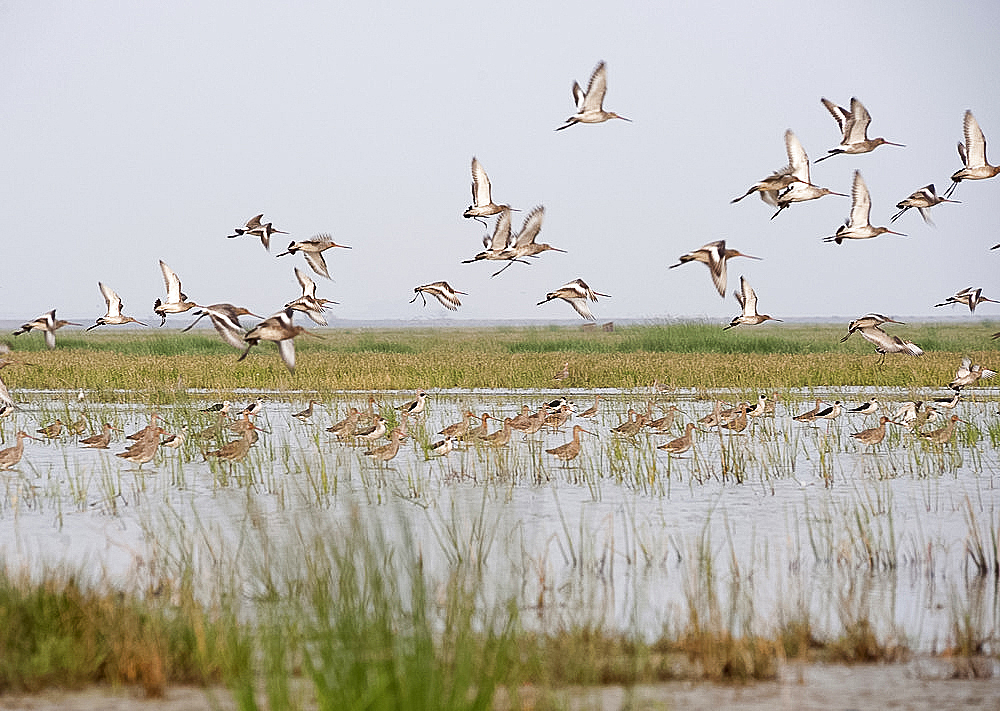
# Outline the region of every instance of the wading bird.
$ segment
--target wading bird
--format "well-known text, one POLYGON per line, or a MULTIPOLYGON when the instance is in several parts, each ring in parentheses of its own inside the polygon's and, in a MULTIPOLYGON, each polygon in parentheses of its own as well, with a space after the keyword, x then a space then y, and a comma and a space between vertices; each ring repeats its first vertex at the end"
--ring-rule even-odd
POLYGON ((953 304, 962 304, 968 306, 971 313, 974 313, 978 304, 985 302, 1000 303, 999 301, 981 295, 982 288, 965 287, 954 295, 949 297, 944 302, 933 305, 937 307, 953 304))
POLYGON ((107 311, 106 315, 97 319, 95 324, 85 329, 88 331, 103 325, 122 325, 128 323, 137 323, 144 326, 147 325, 131 317, 122 315, 122 301, 115 291, 100 282, 99 287, 106 302, 107 306, 107 311))
POLYGON ((458 291, 453 288, 445 281, 440 281, 413 288, 416 295, 411 299, 410 303, 414 303, 419 296, 423 301, 423 305, 426 306, 426 295, 430 295, 437 298, 441 305, 452 311, 456 311, 461 304, 458 295, 469 295, 465 292, 458 291))
POLYGON ((201 308, 195 303, 187 300, 188 298, 181 290, 181 283, 178 277, 167 264, 160 260, 159 264, 163 277, 167 294, 165 303, 157 298, 154 304, 153 310, 155 314, 161 317, 161 327, 165 324, 167 315, 185 312, 193 308, 201 308))
POLYGON ((110 423, 104 423, 102 433, 84 439, 79 442, 80 446, 87 448, 104 449, 108 449, 111 438, 111 433, 113 429, 110 423))
POLYGON ((400 428, 394 428, 390 434, 390 442, 386 444, 365 451, 364 454, 371 457, 375 461, 380 463, 388 461, 392 459, 397 455, 400 445, 402 434, 400 428))
POLYGON ((44 426, 36 430, 40 434, 44 435, 46 438, 51 439, 59 437, 61 434, 64 426, 60 419, 56 419, 53 423, 44 426))
POLYGON ((578 123, 600 123, 612 119, 631 120, 612 112, 603 110, 603 102, 607 87, 606 66, 604 61, 600 61, 592 74, 585 93, 578 82, 574 81, 572 91, 577 110, 575 114, 566 119, 564 124, 555 130, 561 130, 578 123))
POLYGON ((697 250, 682 255, 679 262, 668 267, 674 268, 691 261, 703 262, 710 270, 713 281, 720 295, 724 298, 727 285, 727 269, 726 264, 729 259, 735 257, 744 257, 757 260, 762 258, 741 253, 737 250, 726 249, 725 239, 706 244, 697 250))
POLYGON ((930 208, 942 203, 957 203, 961 202, 937 196, 934 184, 928 184, 895 205, 900 211, 891 217, 890 222, 894 222, 909 209, 916 207, 926 224, 934 226, 930 213, 930 208))
POLYGON ((23 455, 24 439, 32 439, 37 441, 38 438, 32 436, 23 431, 18 431, 15 436, 17 441, 14 446, 0 450, 0 470, 8 470, 14 467, 21 459, 23 455))
POLYGON ((755 292, 742 275, 740 281, 740 290, 732 292, 742 309, 742 314, 733 318, 729 325, 724 327, 723 330, 727 330, 735 327, 739 325, 757 325, 769 320, 782 321, 766 314, 758 314, 757 309, 757 297, 755 292))
POLYGON ((871 120, 870 114, 861 102, 856 98, 851 99, 850 110, 838 106, 823 97, 821 101, 837 122, 842 132, 842 140, 838 146, 829 150, 827 155, 816 160, 817 163, 838 154, 859 154, 869 152, 882 145, 904 146, 879 137, 872 139, 867 139, 867 130, 871 120))
POLYGON ((415 399, 394 408, 409 416, 415 416, 421 414, 425 409, 427 394, 424 390, 419 390, 415 399))
POLYGON ((319 404, 319 401, 314 399, 310 399, 307 406, 304 410, 294 413, 293 417, 304 423, 308 421, 312 417, 314 409, 314 405, 319 404))
POLYGON ((279 257, 296 253, 301 251, 310 267, 319 275, 330 278, 323 252, 331 248, 344 248, 351 249, 351 247, 335 243, 329 234, 323 233, 316 235, 308 240, 290 242, 286 251, 275 256, 279 257))
POLYGON ((956 415, 952 415, 949 419, 948 423, 943 427, 929 432, 918 432, 919 435, 935 445, 943 445, 951 441, 955 429, 958 422, 964 422, 956 415))
POLYGON ((569 377, 570 373, 568 362, 564 362, 562 369, 555 373, 552 378, 553 380, 560 381, 567 379, 569 377))
POLYGON ((303 327, 294 325, 293 320, 294 310, 287 308, 263 321, 247 332, 243 339, 247 345, 237 362, 244 360, 253 346, 257 345, 262 340, 272 341, 276 343, 282 360, 290 372, 294 373, 295 365, 294 337, 304 334, 318 338, 322 337, 312 333, 303 327))
POLYGON ((586 301, 590 300, 596 302, 600 296, 610 299, 610 295, 592 290, 583 280, 578 278, 547 294, 545 299, 536 304, 539 306, 555 299, 563 299, 572 306, 581 317, 590 320, 595 320, 586 301))
POLYGON ((873 227, 870 223, 871 200, 869 192, 860 172, 856 170, 854 174, 852 190, 852 206, 849 218, 842 226, 837 229, 835 235, 823 238, 823 242, 835 242, 840 245, 845 239, 853 239, 857 240, 873 238, 885 233, 901 236, 907 236, 883 226, 873 227))
POLYGON ((963 124, 965 143, 958 142, 958 152, 965 167, 956 172, 951 176, 952 184, 945 193, 946 198, 950 197, 961 180, 978 180, 991 178, 1000 173, 1000 166, 993 166, 988 163, 986 156, 986 141, 983 133, 971 110, 966 110, 963 124))
POLYGON ((844 194, 813 185, 810 178, 809 159, 800 142, 791 130, 787 130, 785 134, 786 151, 788 156, 789 164, 783 171, 799 179, 791 182, 784 192, 770 191, 761 192, 762 199, 769 204, 778 208, 770 219, 774 218, 793 203, 817 199, 826 195, 847 196, 844 194))
POLYGON ((249 315, 258 318, 263 318, 243 307, 239 307, 226 303, 221 303, 203 307, 195 312, 198 316, 190 325, 181 330, 185 332, 192 328, 205 316, 209 316, 215 329, 224 342, 237 349, 243 349, 246 345, 244 341, 245 332, 238 318, 243 315, 249 315))
POLYGON ((472 193, 473 203, 463 212, 463 217, 476 219, 481 222, 481 218, 497 214, 510 209, 509 205, 497 205, 492 201, 491 192, 491 184, 485 170, 474 155, 471 162, 472 182, 472 193))
POLYGON ((658 449, 663 450, 672 455, 679 455, 684 453, 691 449, 693 442, 693 432, 695 428, 695 424, 688 422, 685 427, 685 434, 658 446, 658 449))
POLYGON ((579 455, 581 448, 580 433, 594 434, 586 430, 581 425, 574 425, 572 432, 572 440, 564 444, 554 448, 546 449, 546 453, 550 454, 565 462, 575 459, 579 455))
POLYGON ((870 428, 857 432, 851 434, 851 436, 864 444, 871 446, 876 446, 883 441, 886 433, 886 429, 885 425, 890 421, 888 417, 882 416, 878 426, 870 428))
POLYGON ((211 451, 203 451, 203 457, 207 460, 209 456, 215 458, 233 463, 240 461, 246 457, 251 446, 257 439, 253 423, 248 421, 248 426, 243 431, 241 435, 238 439, 228 442, 217 450, 211 451))
POLYGON ((878 411, 880 404, 877 397, 873 396, 870 400, 854 408, 847 410, 850 413, 866 415, 870 414, 874 414, 878 411))
POLYGON ((65 320, 58 320, 55 318, 56 310, 54 309, 31 322, 21 325, 19 329, 13 333, 14 337, 32 330, 44 330, 46 346, 50 350, 54 349, 56 345, 55 334, 56 330, 68 325, 80 326, 83 325, 65 320))

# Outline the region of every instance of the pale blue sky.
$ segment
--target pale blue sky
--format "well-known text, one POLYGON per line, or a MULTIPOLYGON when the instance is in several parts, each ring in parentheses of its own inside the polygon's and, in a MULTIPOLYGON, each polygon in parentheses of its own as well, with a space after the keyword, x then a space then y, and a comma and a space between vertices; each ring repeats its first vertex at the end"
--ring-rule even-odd
MULTIPOLYGON (((814 161, 840 141, 836 125, 819 101, 824 96, 844 106, 857 95, 873 115, 870 134, 907 144, 860 156, 838 156, 813 167, 814 183, 849 193, 852 171, 860 168, 873 196, 872 224, 887 226, 896 202, 930 181, 943 193, 959 163, 963 111, 972 108, 987 137, 991 161, 1000 161, 999 3, 628 3, 501 3, 390 3, 70 2, 0 2, 0 247, 0 319, 27 319, 49 310, 91 322, 104 311, 98 280, 118 290, 130 315, 153 323, 152 302, 164 293, 157 262, 161 258, 177 272, 190 299, 204 303, 229 301, 268 315, 299 294, 293 271, 301 256, 275 258, 288 239, 277 235, 268 255, 256 239, 224 237, 257 211, 299 240, 323 231, 355 249, 328 252, 332 282, 318 278, 320 295, 341 302, 330 315, 345 318, 574 319, 573 310, 561 301, 535 307, 546 292, 578 277, 614 297, 592 306, 597 318, 732 318, 738 308, 731 294, 743 273, 758 292, 761 310, 778 317, 856 316, 864 312, 960 318, 969 311, 932 308, 961 287, 978 286, 1000 299, 1000 225, 1000 180, 963 182, 954 196, 964 204, 935 207, 936 230, 910 211, 893 226, 909 235, 838 245, 821 243, 848 216, 850 199, 831 197, 794 206, 777 218, 755 197, 730 205, 753 182, 785 163, 783 132, 792 127, 814 161), (492 178, 495 199, 522 209, 514 228, 537 203, 547 208, 540 240, 564 249, 490 279, 496 263, 460 264, 480 250, 484 228, 460 215, 470 201, 469 161, 476 154, 492 178), (587 80, 601 58, 609 65, 606 107, 632 119, 553 131, 574 110, 570 86, 587 80), (724 302, 699 263, 668 270, 679 255, 717 238, 764 261, 733 260, 724 302), (436 304, 409 304, 414 286, 439 279, 469 294, 455 316, 436 304)), ((983 304, 976 316, 1000 319, 1000 305, 983 304)), ((186 314, 167 323, 187 325, 186 314)))

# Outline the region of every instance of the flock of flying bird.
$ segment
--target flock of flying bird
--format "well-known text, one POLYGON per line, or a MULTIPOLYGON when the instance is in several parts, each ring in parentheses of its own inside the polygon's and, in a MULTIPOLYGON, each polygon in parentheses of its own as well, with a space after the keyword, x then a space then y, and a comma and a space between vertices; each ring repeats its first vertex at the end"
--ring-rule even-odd
MULTIPOLYGON (((325 312, 333 301, 317 296, 317 283, 297 266, 294 271, 302 294, 248 330, 240 323, 241 316, 261 317, 247 309, 226 303, 199 305, 183 294, 179 277, 161 259, 160 264, 166 290, 166 299, 157 299, 152 309, 164 325, 167 316, 192 311, 198 317, 185 331, 207 315, 224 342, 242 351, 240 361, 262 340, 277 342, 280 355, 290 372, 295 370, 294 337, 313 334, 293 322, 298 311, 320 325, 328 325, 325 312)), ((485 261, 505 262, 492 276, 496 277, 511 266, 550 251, 566 251, 538 241, 545 212, 543 205, 529 211, 519 232, 512 231, 511 206, 494 202, 489 177, 479 160, 473 156, 471 165, 473 202, 462 215, 482 222, 495 215, 494 231, 483 238, 484 249, 462 263, 485 261)), ((788 165, 755 183, 733 203, 755 193, 776 209, 772 219, 792 205, 830 195, 845 195, 813 184, 808 157, 792 130, 784 133, 788 165)), ((971 111, 964 112, 964 141, 957 145, 964 166, 951 176, 952 185, 942 197, 930 183, 898 203, 893 222, 913 207, 930 223, 930 208, 948 201, 960 181, 994 178, 1000 170, 987 162, 985 137, 971 111)), ((871 116, 859 99, 852 98, 848 109, 823 98, 822 103, 839 125, 842 140, 816 163, 835 156, 868 153, 882 145, 901 146, 881 137, 867 138, 871 116)), ((586 91, 575 80, 571 90, 577 110, 556 131, 580 124, 597 124, 613 119, 631 120, 603 108, 607 85, 606 64, 601 60, 592 73, 586 91)), ((854 172, 850 218, 824 241, 837 243, 899 233, 870 223, 871 197, 860 171, 854 172)), ((737 257, 761 259, 727 247, 725 240, 716 240, 681 256, 671 269, 695 260, 707 266, 719 295, 726 297, 728 260, 737 257)), ((869 314, 853 322, 850 329, 874 344, 878 353, 923 354, 919 346, 887 334, 880 326, 897 321, 879 314, 869 314)), ((300 253, 314 273, 330 279, 324 252, 333 248, 351 248, 337 243, 327 234, 319 234, 309 239, 291 242, 278 257, 300 253)), ((567 301, 583 319, 595 320, 588 303, 610 295, 594 290, 579 277, 546 294, 538 306, 557 299, 567 301)), ((742 275, 739 289, 733 293, 742 310, 725 328, 756 325, 778 318, 759 313, 757 293, 742 275)), ((412 301, 433 297, 448 310, 458 309, 465 294, 443 280, 415 287, 412 301)), ((122 300, 110 286, 98 282, 108 310, 88 330, 101 326, 143 322, 123 313, 122 300)), ((272 236, 286 234, 258 213, 228 237, 256 236, 269 251, 272 236)), ((35 330, 43 331, 49 349, 55 346, 55 331, 66 325, 81 325, 57 319, 55 309, 16 330, 15 335, 35 330)), ((937 305, 964 304, 973 312, 980 303, 997 301, 983 295, 981 288, 967 287, 937 305)))

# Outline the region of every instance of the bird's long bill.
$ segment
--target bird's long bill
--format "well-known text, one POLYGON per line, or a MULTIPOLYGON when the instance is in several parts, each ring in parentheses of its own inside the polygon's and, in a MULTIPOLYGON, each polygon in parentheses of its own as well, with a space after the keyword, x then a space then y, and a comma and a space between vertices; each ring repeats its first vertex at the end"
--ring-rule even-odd
POLYGON ((285 256, 293 253, 290 251, 286 251, 276 255, 276 257, 285 256))
POLYGON ((895 235, 900 236, 907 236, 906 234, 887 229, 886 233, 895 235))
POLYGON ((586 430, 581 427, 580 430, 581 432, 592 435, 593 436, 597 436, 594 432, 586 430))

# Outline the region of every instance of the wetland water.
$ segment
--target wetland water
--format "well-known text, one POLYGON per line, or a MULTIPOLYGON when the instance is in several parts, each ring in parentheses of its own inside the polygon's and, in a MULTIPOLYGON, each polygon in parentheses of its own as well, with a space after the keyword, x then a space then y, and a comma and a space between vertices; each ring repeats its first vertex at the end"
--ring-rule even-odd
MULTIPOLYGON (((75 393, 17 393, 23 408, 1 423, 5 447, 19 428, 31 433, 58 417, 67 423, 85 414, 92 435, 105 420, 120 430, 108 451, 83 449, 68 435, 44 442, 27 441, 21 464, 0 476, 0 555, 8 571, 62 570, 124 586, 144 586, 188 568, 208 593, 222 579, 243 589, 249 612, 275 580, 292 579, 301 565, 300 546, 311 535, 332 536, 356 519, 388 545, 414 546, 431 578, 445 579, 457 560, 477 562, 492 585, 478 594, 485 607, 516 599, 528 624, 599 625, 656 636, 687 621, 692 605, 715 606, 733 628, 770 632, 783 619, 807 612, 818 632, 836 634, 852 619, 869 618, 882 636, 894 637, 923 652, 951 645, 956 619, 988 632, 1000 628, 1000 606, 994 574, 977 575, 974 556, 981 553, 995 565, 1000 518, 1000 391, 980 389, 954 410, 963 419, 951 444, 936 447, 893 425, 874 452, 848 435, 877 423, 877 417, 847 414, 812 426, 791 419, 818 399, 858 404, 875 391, 780 392, 775 415, 754 419, 742 434, 696 431, 693 450, 677 458, 655 448, 682 433, 684 424, 712 412, 714 398, 734 403, 737 394, 604 390, 596 418, 574 418, 560 431, 513 435, 508 446, 460 445, 446 457, 428 457, 426 446, 467 409, 492 415, 491 432, 503 418, 565 394, 582 410, 593 404, 595 391, 430 391, 425 412, 409 421, 409 436, 392 462, 380 465, 324 430, 354 406, 364 409, 370 395, 393 424, 410 392, 344 393, 325 398, 307 424, 290 416, 304 407, 310 394, 266 393, 259 440, 242 463, 204 462, 199 448, 217 449, 218 440, 201 443, 192 434, 180 450, 162 448, 142 469, 112 454, 125 449, 122 432, 133 432, 148 424, 152 406, 78 402, 75 393), (624 437, 612 432, 631 408, 642 412, 653 399, 655 416, 674 403, 680 410, 669 434, 624 437), (544 451, 568 441, 573 423, 585 426, 580 456, 566 465, 544 451)), ((198 432, 217 420, 196 410, 216 400, 195 395, 191 405, 156 407, 168 431, 198 432)), ((890 414, 913 393, 878 391, 890 414)))

